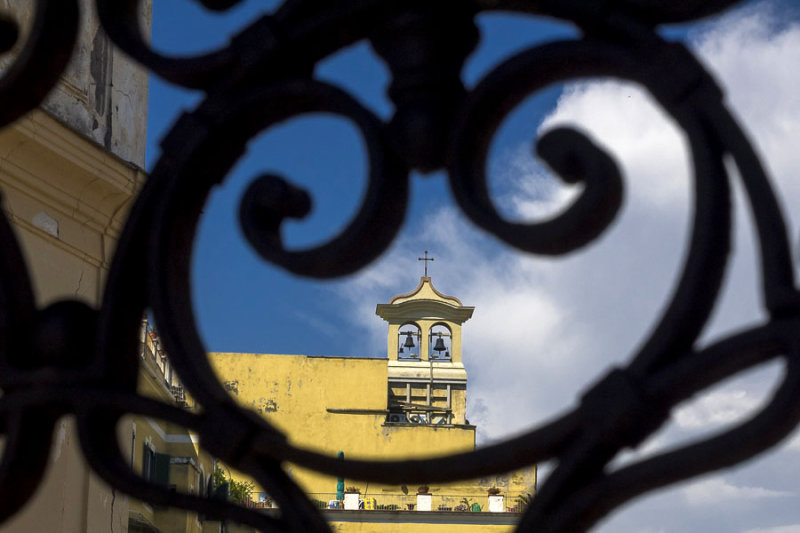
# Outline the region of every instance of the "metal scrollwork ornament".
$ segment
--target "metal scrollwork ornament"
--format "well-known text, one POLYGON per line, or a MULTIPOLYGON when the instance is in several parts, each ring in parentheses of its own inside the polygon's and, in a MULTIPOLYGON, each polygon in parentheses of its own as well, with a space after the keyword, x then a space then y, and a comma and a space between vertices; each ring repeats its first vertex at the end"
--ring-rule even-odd
MULTIPOLYGON (((206 92, 197 108, 180 116, 162 142, 163 153, 131 211, 118 244, 99 310, 68 300, 37 310, 24 261, 7 220, 0 217, 0 425, 6 441, 0 465, 0 521, 8 518, 28 500, 42 478, 54 424, 63 414, 75 414, 88 464, 110 485, 148 503, 178 507, 254 526, 263 531, 328 531, 325 520, 281 466, 287 462, 331 475, 388 483, 451 481, 504 472, 551 459, 557 466, 520 520, 518 531, 585 531, 619 505, 650 490, 742 461, 774 445, 800 422, 800 296, 795 286, 784 219, 765 173, 748 140, 723 103, 721 89, 684 45, 665 41, 655 30, 660 24, 692 21, 738 4, 735 0, 672 2, 660 0, 541 0, 351 1, 287 0, 279 9, 250 23, 222 49, 193 58, 165 57, 150 48, 137 25, 138 0, 96 0, 102 26, 117 46, 153 73, 174 84, 206 92), (688 137, 694 176, 693 226, 682 274, 657 325, 626 365, 609 372, 583 394, 578 407, 522 435, 485 448, 440 459, 397 461, 344 460, 295 447, 269 422, 237 406, 214 375, 197 331, 190 299, 189 266, 198 219, 212 187, 224 180, 253 137, 281 122, 312 112, 332 113, 352 122, 363 136, 369 159, 369 186, 358 213, 342 233, 312 250, 287 251, 281 237, 281 222, 309 214, 312 196, 285 178, 268 174, 253 179, 240 204, 240 221, 248 241, 264 259, 298 275, 325 279, 355 272, 375 259, 390 245, 405 218, 410 171, 446 169, 457 203, 474 223, 515 249, 535 254, 563 255, 595 240, 616 217, 624 197, 623 179, 613 158, 576 129, 560 128, 539 138, 534 150, 564 181, 584 184, 581 194, 559 217, 527 225, 503 220, 489 199, 485 166, 490 143, 501 122, 524 98, 552 84, 599 76, 638 82, 674 119, 688 137), (122 456, 115 433, 118 420, 128 414, 156 417, 193 430, 209 452, 255 478, 282 509, 277 518, 216 500, 169 491, 136 476, 122 456), (787 370, 771 401, 756 416, 718 436, 611 470, 608 465, 623 449, 636 446, 665 423, 674 405, 736 373, 779 357, 787 370), (759 237, 763 301, 770 321, 699 350, 695 346, 715 304, 728 263, 731 237, 731 177, 722 163, 728 155, 737 165, 759 237), (470 90, 459 81, 463 64, 480 39, 474 16, 496 10, 562 19, 581 31, 575 40, 538 45, 503 61, 470 90), (386 123, 343 91, 313 78, 314 65, 342 48, 367 39, 389 67, 395 113, 386 123), (136 394, 138 326, 144 309, 151 309, 174 368, 203 411, 192 414, 136 394), (76 349, 77 339, 93 338, 90 351, 76 349)), ((75 0, 38 0, 34 27, 12 66, 0 77, 0 126, 8 125, 38 105, 62 74, 77 33, 78 11, 75 0)), ((0 50, 10 49, 18 38, 14 23, 0 18, 0 50)), ((225 11, 237 0, 204 0, 204 7, 225 11)))

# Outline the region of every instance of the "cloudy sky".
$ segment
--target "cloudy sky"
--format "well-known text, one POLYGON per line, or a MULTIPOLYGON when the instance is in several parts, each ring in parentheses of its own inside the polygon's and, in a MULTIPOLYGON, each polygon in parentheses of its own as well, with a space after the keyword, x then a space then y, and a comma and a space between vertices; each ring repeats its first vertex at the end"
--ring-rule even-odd
MULTIPOLYGON (((437 288, 477 308, 464 330, 464 357, 470 377, 468 419, 479 427, 479 441, 485 444, 526 429, 573 405, 580 392, 614 364, 625 363, 647 337, 679 276, 689 229, 691 181, 685 143, 679 130, 638 87, 609 80, 592 80, 554 89, 522 105, 503 127, 493 146, 489 165, 494 202, 509 219, 541 220, 566 207, 576 192, 560 185, 531 155, 532 140, 557 124, 577 125, 617 158, 625 176, 626 200, 619 216, 602 237, 580 252, 556 259, 517 254, 472 226, 453 204, 443 175, 413 176, 409 216, 398 239, 384 256, 360 274, 332 284, 297 280, 261 263, 236 234, 236 205, 242 186, 263 166, 280 170, 313 189, 317 218, 286 229, 293 246, 308 245, 336 232, 356 209, 364 184, 364 158, 340 156, 359 143, 353 129, 329 118, 292 125, 258 139, 246 160, 208 206, 196 252, 194 297, 204 338, 210 350, 377 356, 385 353, 385 325, 375 315, 375 304, 414 288, 422 271, 416 259, 427 248, 436 259, 429 269, 437 288)), ((749 132, 783 199, 795 250, 800 242, 800 186, 796 139, 800 138, 800 17, 787 1, 754 3, 712 21, 674 32, 689 43, 725 88, 730 107, 749 132)), ((687 532, 800 533, 800 437, 794 436, 777 449, 746 464, 638 500, 602 522, 599 531, 631 533, 687 532)), ((762 405, 782 373, 775 363, 733 379, 674 411, 671 423, 621 463, 734 424, 762 405)), ((749 216, 737 185, 734 249, 722 296, 702 340, 704 344, 765 318, 759 307, 758 281, 749 216)), ((489 16, 480 23, 486 39, 467 67, 464 80, 473 84, 499 59, 531 43, 570 34, 567 27, 489 16)), ((384 93, 387 73, 362 44, 320 66, 317 75, 347 88, 383 118, 392 112, 384 93)), ((179 107, 197 101, 198 95, 175 90, 154 79, 152 87, 149 161, 158 157, 155 143, 179 107)), ((154 40, 158 46, 191 49, 191 41, 168 33, 178 15, 156 4, 154 40)))
MULTIPOLYGON (((465 325, 465 357, 470 375, 469 416, 484 443, 527 427, 573 404, 577 393, 613 363, 627 361, 655 323, 681 268, 689 227, 690 181, 686 147, 681 133, 642 90, 630 84, 604 80, 571 85, 564 90, 555 107, 535 128, 539 134, 558 124, 577 124, 617 157, 627 178, 626 205, 612 229, 586 250, 559 260, 525 256, 498 247, 472 226, 452 205, 426 215, 416 234, 406 234, 387 257, 341 289, 376 343, 386 342, 382 324, 375 324, 371 295, 378 299, 405 277, 403 289, 410 287, 420 241, 436 253, 431 273, 438 287, 477 308, 473 319, 465 325)), ((761 3, 757 8, 739 11, 689 35, 692 46, 727 89, 730 106, 746 126, 768 166, 787 208, 800 205, 796 144, 800 134, 800 100, 794 68, 800 61, 800 23, 780 19, 780 14, 761 3)), ((800 533, 800 484, 800 439, 794 438, 775 451, 733 471, 719 473, 638 501, 601 525, 600 531, 661 532, 704 531, 763 533, 800 533)), ((778 364, 731 381, 675 411, 671 425, 644 445, 646 453, 723 428, 757 410, 781 375, 778 364)), ((531 156, 528 140, 496 149, 491 165, 497 202, 509 216, 524 220, 542 219, 567 205, 574 192, 560 186, 531 156)), ((751 222, 739 196, 735 218, 735 253, 723 296, 704 338, 704 343, 765 318, 759 307, 751 222)), ((797 243, 798 210, 789 212, 793 243, 797 243)))

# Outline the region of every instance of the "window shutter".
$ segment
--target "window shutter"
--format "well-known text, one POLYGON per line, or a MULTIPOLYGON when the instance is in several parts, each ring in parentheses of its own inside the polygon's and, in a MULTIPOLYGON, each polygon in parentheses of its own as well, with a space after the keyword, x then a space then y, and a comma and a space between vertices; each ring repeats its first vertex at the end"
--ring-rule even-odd
POLYGON ((169 484, 170 455, 167 454, 155 453, 155 462, 154 477, 153 481, 158 484, 166 486, 169 484))

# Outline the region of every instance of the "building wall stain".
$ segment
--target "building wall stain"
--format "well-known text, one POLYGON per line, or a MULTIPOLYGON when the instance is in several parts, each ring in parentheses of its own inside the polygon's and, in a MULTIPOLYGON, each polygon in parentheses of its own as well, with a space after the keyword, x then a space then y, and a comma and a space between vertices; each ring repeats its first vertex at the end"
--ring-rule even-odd
MULTIPOLYGON (((79 35, 70 63, 62 76, 62 80, 46 99, 42 106, 46 111, 68 126, 109 150, 124 160, 144 168, 145 159, 148 75, 144 69, 114 46, 100 25, 93 0, 79 0, 81 7, 81 24, 83 28, 79 35)), ((0 10, 20 23, 23 37, 13 51, 0 57, 0 73, 19 52, 29 33, 35 10, 33 1, 0 0, 0 10)), ((139 3, 139 27, 146 38, 150 32, 151 0, 144 0, 139 3)))
POLYGON ((94 107, 97 114, 103 116, 106 111, 106 100, 109 74, 108 69, 108 55, 107 50, 108 44, 107 35, 98 27, 94 37, 90 57, 90 74, 94 83, 94 107))
POLYGON ((277 402, 273 399, 266 399, 262 397, 252 403, 253 409, 260 414, 273 413, 278 411, 278 406, 277 402))
POLYGON ((233 394, 234 395, 238 396, 239 392, 239 380, 228 380, 223 382, 223 386, 225 390, 233 394))
MULTIPOLYGON (((210 355, 209 359, 221 379, 238 380, 237 403, 257 413, 286 434, 295 445, 335 456, 341 450, 346 457, 364 459, 420 458, 474 449, 475 431, 472 427, 436 426, 386 423, 388 396, 386 359, 367 359, 297 356, 281 354, 246 354, 223 353, 210 355)), ((434 485, 432 489, 444 494, 486 498, 488 488, 495 485, 514 495, 530 490, 535 482, 535 468, 527 477, 519 476, 519 483, 499 478, 463 481, 434 485)), ((337 478, 298 467, 291 476, 307 492, 320 495, 335 492, 337 478)), ((369 483, 369 494, 397 493, 397 486, 369 483)), ((367 489, 366 481, 347 479, 345 484, 367 489)), ((428 533, 427 524, 421 524, 420 532, 428 533)), ((364 529, 365 533, 377 533, 384 530, 364 529)), ((448 524, 443 524, 442 532, 447 531, 448 524)), ((476 531, 484 531, 479 524, 476 531)))

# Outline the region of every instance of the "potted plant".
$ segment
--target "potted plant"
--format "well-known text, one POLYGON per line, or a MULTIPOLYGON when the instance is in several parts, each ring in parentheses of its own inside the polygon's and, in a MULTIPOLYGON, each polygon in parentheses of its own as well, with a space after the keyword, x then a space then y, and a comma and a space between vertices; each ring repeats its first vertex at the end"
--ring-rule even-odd
POLYGON ((358 510, 360 501, 360 489, 354 486, 350 486, 345 489, 344 500, 344 510, 358 510))
POLYGON ((461 505, 456 508, 458 510, 464 509, 467 512, 479 512, 483 509, 477 502, 473 502, 465 496, 461 501, 461 505))
POLYGON ((418 487, 417 496, 417 503, 416 507, 418 511, 432 511, 432 496, 429 492, 430 488, 426 483, 418 487))
POLYGON ((488 512, 504 512, 504 497, 501 493, 501 489, 495 486, 488 489, 488 512))
POLYGON ((522 492, 516 499, 516 506, 509 511, 513 512, 521 512, 531 503, 533 496, 530 492, 522 492))

